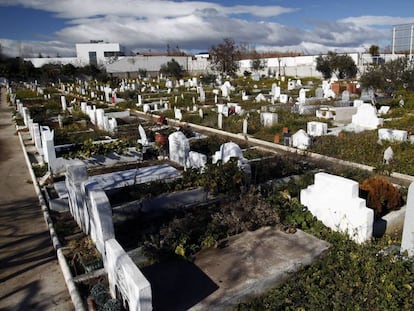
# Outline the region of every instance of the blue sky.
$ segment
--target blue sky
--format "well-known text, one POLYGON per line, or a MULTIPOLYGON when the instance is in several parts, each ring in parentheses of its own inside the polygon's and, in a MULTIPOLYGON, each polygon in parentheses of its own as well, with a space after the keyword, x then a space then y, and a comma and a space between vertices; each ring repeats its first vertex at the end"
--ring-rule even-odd
POLYGON ((69 56, 74 55, 74 45, 78 42, 87 42, 91 40, 103 40, 109 42, 119 42, 129 50, 136 52, 152 50, 165 51, 167 45, 191 52, 204 51, 228 36, 238 43, 244 43, 261 51, 291 51, 315 54, 331 51, 349 52, 366 50, 370 45, 375 44, 383 48, 390 44, 392 24, 414 23, 414 2, 406 0, 387 1, 381 0, 343 0, 339 1, 315 0, 266 0, 182 1, 164 0, 0 0, 0 43, 4 53, 17 56, 36 56, 40 53, 46 56, 69 56))

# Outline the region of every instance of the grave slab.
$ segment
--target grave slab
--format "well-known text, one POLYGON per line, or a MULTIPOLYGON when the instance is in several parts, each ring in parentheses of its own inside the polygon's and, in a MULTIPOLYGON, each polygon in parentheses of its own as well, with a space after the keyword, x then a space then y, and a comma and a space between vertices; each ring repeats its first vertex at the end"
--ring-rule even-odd
POLYGON ((224 248, 213 248, 202 251, 197 254, 194 263, 199 268, 217 285, 218 289, 201 301, 193 306, 190 310, 224 310, 263 293, 286 280, 292 272, 297 271, 301 266, 308 265, 316 258, 322 255, 331 246, 328 242, 320 240, 299 230, 293 234, 287 234, 275 228, 265 227, 253 232, 246 232, 228 239, 228 242, 224 248))

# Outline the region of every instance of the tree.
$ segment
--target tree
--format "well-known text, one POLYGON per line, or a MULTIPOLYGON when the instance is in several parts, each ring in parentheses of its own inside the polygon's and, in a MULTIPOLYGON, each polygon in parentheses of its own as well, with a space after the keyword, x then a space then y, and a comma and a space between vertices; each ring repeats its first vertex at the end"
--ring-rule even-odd
POLYGON ((371 45, 369 49, 369 52, 372 58, 374 64, 378 64, 379 52, 379 46, 375 45, 371 45))
POLYGON ((328 52, 327 56, 319 56, 316 60, 316 70, 322 73, 324 79, 328 79, 332 77, 332 74, 334 74, 340 79, 351 79, 355 77, 357 73, 357 67, 355 63, 351 57, 347 55, 339 55, 334 52, 328 52))
POLYGON ((402 57, 380 65, 368 68, 365 73, 361 76, 360 80, 362 87, 372 87, 376 89, 384 89, 386 88, 394 90, 403 89, 414 90, 414 69, 409 60, 408 57, 402 57))
POLYGON ((173 77, 177 79, 179 79, 183 77, 183 69, 181 65, 174 59, 172 59, 172 60, 162 65, 159 72, 167 76, 173 77))
POLYGON ((213 66, 217 70, 223 73, 231 76, 235 75, 236 72, 239 66, 238 62, 240 58, 240 52, 235 43, 233 39, 225 38, 222 43, 211 47, 209 52, 213 66))
POLYGON ((253 51, 251 58, 250 64, 252 69, 255 71, 257 71, 261 70, 265 68, 267 64, 266 59, 262 58, 261 57, 257 51, 253 51))

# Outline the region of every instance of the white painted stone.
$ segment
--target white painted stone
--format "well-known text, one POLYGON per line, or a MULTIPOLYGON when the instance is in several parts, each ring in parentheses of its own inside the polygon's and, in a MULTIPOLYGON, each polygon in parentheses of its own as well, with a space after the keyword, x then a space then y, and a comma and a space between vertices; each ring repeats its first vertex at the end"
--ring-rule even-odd
POLYGON ((152 311, 152 296, 151 287, 149 282, 138 268, 137 266, 115 239, 106 240, 105 247, 106 253, 105 270, 107 271, 110 291, 112 296, 116 298, 116 287, 126 300, 131 311, 152 311))
POLYGON ((282 104, 286 104, 288 101, 288 95, 286 94, 280 94, 280 96, 279 100, 282 104))
POLYGON ((378 129, 378 134, 379 140, 384 140, 394 142, 406 142, 408 139, 408 132, 403 130, 390 129, 386 128, 380 128, 382 129, 378 129))
POLYGON ((182 120, 182 113, 180 109, 175 109, 174 112, 175 116, 175 120, 176 119, 180 121, 182 120))
POLYGON ((267 112, 261 112, 260 115, 261 124, 265 127, 271 127, 276 124, 278 123, 278 115, 277 113, 267 112))
POLYGON ((218 129, 222 129, 223 121, 223 115, 222 113, 218 113, 218 129))
POLYGON ((259 93, 255 98, 255 102, 260 103, 260 102, 264 102, 266 101, 266 97, 261 93, 259 93))
POLYGON ((307 90, 302 88, 301 88, 299 92, 299 100, 298 98, 299 103, 300 103, 304 104, 306 101, 306 94, 307 90))
POLYGON ((379 126, 383 124, 383 119, 378 118, 376 108, 370 104, 365 104, 365 103, 360 106, 359 106, 356 114, 352 116, 352 124, 366 129, 375 129, 379 126))
POLYGON ((149 144, 149 142, 145 131, 141 124, 139 124, 138 129, 140 137, 140 139, 138 139, 138 143, 139 143, 144 147, 148 146, 149 144))
POLYGON ((307 123, 307 132, 310 136, 314 136, 314 137, 318 136, 322 136, 327 134, 328 128, 327 124, 322 122, 312 121, 307 123))
POLYGON ((68 110, 67 109, 66 97, 63 95, 61 95, 61 102, 62 110, 64 111, 68 110))
POLYGON ((202 168, 206 165, 207 161, 207 156, 198 152, 190 151, 189 154, 189 167, 194 168, 202 168))
POLYGON ((389 163, 393 160, 394 154, 394 153, 391 146, 389 146, 384 152, 384 157, 383 155, 384 163, 387 164, 391 164, 389 163))
POLYGON ((188 140, 184 134, 180 131, 178 131, 169 135, 168 139, 169 141, 169 156, 170 160, 174 162, 179 164, 184 167, 189 167, 189 156, 190 148, 188 140))
POLYGON ((143 107, 143 112, 145 113, 150 112, 151 109, 149 104, 144 104, 143 107))
POLYGON ((243 132, 243 135, 247 135, 248 133, 248 120, 245 118, 243 121, 243 130, 242 128, 243 132))
POLYGON ((409 257, 412 257, 414 254, 414 183, 413 181, 409 187, 407 198, 407 202, 404 223, 402 237, 401 249, 401 253, 407 252, 409 257))
POLYGON ((296 132, 296 133, 292 135, 292 146, 299 149, 305 150, 309 147, 311 143, 311 139, 309 135, 302 129, 301 129, 296 132))
POLYGON ((371 239, 372 235, 374 216, 374 211, 366 206, 365 200, 358 197, 359 191, 359 184, 355 181, 338 176, 332 175, 325 173, 317 173, 315 176, 315 183, 302 190, 300 194, 301 204, 305 205, 313 215, 333 230, 345 233, 358 243, 362 243, 371 239))
POLYGON ((384 115, 388 113, 390 109, 390 106, 381 106, 379 110, 378 109, 378 114, 380 115, 384 115))

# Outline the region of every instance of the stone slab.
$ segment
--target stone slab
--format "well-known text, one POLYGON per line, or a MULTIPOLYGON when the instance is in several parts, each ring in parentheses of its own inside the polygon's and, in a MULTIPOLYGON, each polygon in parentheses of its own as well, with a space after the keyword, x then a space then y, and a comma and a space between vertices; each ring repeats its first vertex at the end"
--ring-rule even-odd
POLYGON ((275 228, 265 227, 253 232, 246 232, 230 238, 225 248, 214 248, 205 250, 198 253, 194 262, 219 288, 189 310, 223 310, 263 293, 286 280, 291 273, 297 271, 302 265, 308 265, 316 258, 322 255, 331 246, 328 242, 320 240, 299 230, 293 234, 287 234, 275 228))

